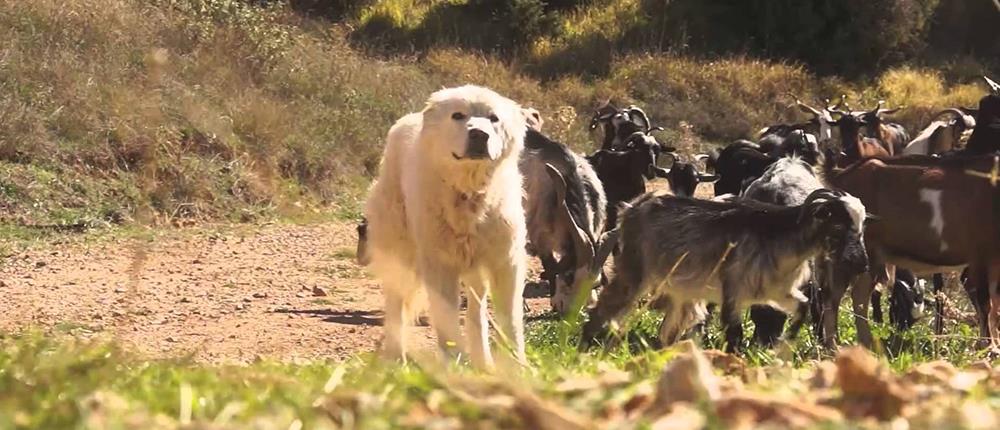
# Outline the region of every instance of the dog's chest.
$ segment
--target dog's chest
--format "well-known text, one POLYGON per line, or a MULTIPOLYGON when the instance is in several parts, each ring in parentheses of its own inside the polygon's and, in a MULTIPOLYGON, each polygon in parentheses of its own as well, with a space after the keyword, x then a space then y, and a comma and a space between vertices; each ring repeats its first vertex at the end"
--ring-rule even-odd
POLYGON ((479 253, 480 247, 489 245, 484 243, 484 238, 491 229, 496 218, 495 210, 490 210, 491 206, 487 204, 485 193, 468 194, 457 193, 450 199, 451 207, 444 210, 441 220, 443 229, 442 236, 451 239, 440 244, 451 258, 462 267, 470 267, 479 253))

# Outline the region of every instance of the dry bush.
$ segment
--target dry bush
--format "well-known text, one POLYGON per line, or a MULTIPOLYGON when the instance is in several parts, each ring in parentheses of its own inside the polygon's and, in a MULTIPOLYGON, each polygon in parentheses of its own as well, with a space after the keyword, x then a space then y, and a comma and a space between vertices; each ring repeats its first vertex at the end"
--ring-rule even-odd
MULTIPOLYGON (((936 108, 974 104, 983 90, 974 84, 954 85, 945 81, 983 70, 978 63, 955 63, 944 76, 928 69, 892 69, 873 84, 817 77, 799 65, 736 57, 712 60, 672 54, 628 54, 627 41, 655 44, 656 28, 657 17, 639 0, 613 0, 613 8, 596 2, 560 2, 541 10, 563 18, 517 55, 497 56, 444 41, 413 56, 371 56, 372 46, 361 45, 350 25, 380 20, 405 32, 418 31, 431 39, 445 32, 447 14, 465 10, 465 1, 375 0, 330 13, 352 16, 339 24, 299 16, 294 6, 311 10, 308 2, 288 7, 284 2, 224 0, 83 0, 78 2, 1 0, 0 7, 0 135, 0 168, 17 174, 0 175, 0 206, 6 210, 5 219, 28 223, 122 222, 133 219, 170 221, 174 217, 246 219, 246 214, 267 214, 312 203, 333 205, 337 214, 354 216, 359 198, 378 165, 385 130, 401 115, 421 108, 427 94, 444 86, 474 83, 489 86, 544 113, 547 133, 579 150, 592 150, 599 138, 586 127, 594 108, 607 99, 642 106, 657 124, 669 128, 661 137, 688 148, 749 137, 763 125, 802 118, 792 106, 793 94, 814 102, 846 93, 860 107, 882 99, 912 107, 898 117, 914 132, 936 108)), ((497 24, 466 19, 462 28, 483 32, 497 24)), ((537 2, 529 1, 508 4, 537 11, 537 2)))

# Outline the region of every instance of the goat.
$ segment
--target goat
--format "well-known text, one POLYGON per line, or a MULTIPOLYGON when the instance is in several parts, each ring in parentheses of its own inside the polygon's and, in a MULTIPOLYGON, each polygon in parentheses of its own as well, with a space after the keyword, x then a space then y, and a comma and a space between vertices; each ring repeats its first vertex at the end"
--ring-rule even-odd
POLYGON ((874 138, 882 142, 884 147, 891 148, 890 155, 902 153, 903 147, 910 141, 909 135, 903 126, 897 123, 886 122, 882 119, 884 115, 890 115, 902 108, 886 109, 882 107, 886 102, 880 100, 877 104, 875 108, 860 115, 862 121, 865 125, 867 130, 866 137, 874 138))
POLYGON ((718 179, 715 183, 715 195, 732 194, 738 195, 749 182, 761 176, 766 169, 776 160, 768 155, 760 151, 759 146, 751 141, 739 140, 728 145, 720 151, 707 154, 706 166, 717 175, 718 179))
POLYGON ((659 177, 665 177, 667 173, 663 169, 656 166, 656 159, 662 147, 646 138, 649 136, 642 133, 634 133, 626 142, 624 151, 616 151, 601 149, 586 157, 592 166, 604 188, 607 200, 606 207, 606 225, 610 227, 617 225, 618 211, 622 203, 628 202, 646 192, 646 181, 659 177))
POLYGON ((918 279, 912 271, 900 268, 896 268, 894 284, 889 298, 890 308, 890 323, 902 330, 910 329, 922 317, 924 306, 924 299, 925 281, 918 279))
MULTIPOLYGON (((869 300, 876 282, 887 280, 886 264, 898 265, 910 269, 917 275, 945 272, 968 265, 969 279, 965 287, 975 305, 982 337, 996 342, 999 336, 995 332, 1000 321, 1000 296, 994 287, 1000 279, 1000 189, 996 179, 1000 172, 1000 155, 972 156, 958 154, 943 158, 912 156, 896 159, 866 159, 838 171, 830 159, 823 164, 824 176, 829 186, 845 191, 859 198, 873 214, 888 221, 874 223, 864 232, 872 269, 859 278, 852 288, 852 295, 857 331, 860 342, 866 346, 872 346, 871 332, 867 319, 869 300)), ((824 329, 836 339, 836 311, 851 279, 842 278, 831 281, 829 294, 824 303, 824 329)))
POLYGON ((981 99, 976 117, 976 124, 965 149, 967 154, 989 154, 1000 150, 1000 84, 988 78, 984 77, 990 89, 990 93, 981 99))
POLYGON ((862 136, 860 132, 861 128, 867 124, 864 118, 864 113, 837 110, 832 110, 841 116, 834 124, 839 128, 842 147, 844 154, 840 161, 844 165, 864 158, 877 157, 893 157, 893 147, 878 139, 862 136))
POLYGON ((698 183, 713 182, 717 180, 719 176, 701 173, 694 164, 681 161, 678 155, 670 154, 674 161, 669 169, 661 170, 657 171, 658 176, 665 178, 668 182, 673 195, 683 197, 693 197, 698 183))
MULTIPOLYGON (((801 205, 811 193, 824 187, 813 171, 812 164, 805 160, 795 156, 780 159, 769 167, 762 176, 751 183, 744 193, 743 198, 783 206, 794 206, 801 205)), ((755 326, 753 339, 763 345, 769 346, 779 339, 787 317, 785 313, 767 305, 755 305, 750 308, 750 316, 755 326)), ((812 298, 815 287, 809 279, 802 286, 802 290, 809 292, 810 302, 814 307, 818 302, 812 298)), ((788 329, 788 338, 794 338, 802 325, 794 325, 788 329)), ((814 308, 814 315, 818 316, 818 310, 814 308)), ((813 262, 815 269, 818 262, 813 262)), ((802 134, 802 130, 795 133, 802 134)))
POLYGON ((903 155, 932 155, 941 154, 958 148, 963 134, 975 127, 976 122, 973 116, 967 115, 957 108, 950 108, 937 113, 933 116, 934 120, 919 133, 915 138, 905 145, 901 153, 903 155), (951 116, 947 119, 940 118, 945 115, 951 116))
POLYGON ((602 185, 590 164, 564 145, 548 138, 530 127, 525 136, 525 149, 519 161, 519 167, 524 177, 525 195, 524 204, 528 238, 533 251, 541 260, 543 268, 542 278, 547 280, 552 291, 552 305, 556 311, 562 313, 568 310, 568 298, 587 282, 593 282, 603 262, 596 263, 595 253, 600 246, 598 239, 604 231, 606 199, 602 185))
POLYGON ((813 135, 818 142, 829 141, 832 137, 832 126, 833 122, 830 107, 820 110, 807 105, 796 99, 795 105, 802 111, 813 116, 807 122, 794 124, 778 124, 767 127, 758 132, 758 143, 761 151, 776 158, 784 155, 782 149, 783 144, 791 133, 798 130, 813 135))
POLYGON ((664 129, 652 126, 646 113, 641 109, 633 105, 626 108, 620 109, 609 101, 596 110, 590 122, 590 130, 596 129, 598 125, 602 125, 604 133, 601 149, 606 150, 621 150, 629 137, 636 133, 650 134, 655 131, 664 129))
POLYGON ((720 303, 728 351, 740 350, 742 342, 741 311, 746 305, 758 303, 775 304, 784 309, 796 309, 796 319, 804 316, 806 299, 798 289, 810 275, 809 260, 821 254, 847 262, 859 272, 867 269, 867 257, 861 238, 861 227, 866 211, 859 200, 843 193, 822 189, 811 193, 800 206, 785 207, 750 201, 721 202, 648 194, 636 200, 621 213, 619 252, 615 259, 615 273, 608 287, 604 288, 583 329, 582 344, 588 346, 606 333, 606 324, 630 310, 644 293, 651 292, 665 315, 659 335, 663 345, 671 344, 704 314, 704 302, 720 303))

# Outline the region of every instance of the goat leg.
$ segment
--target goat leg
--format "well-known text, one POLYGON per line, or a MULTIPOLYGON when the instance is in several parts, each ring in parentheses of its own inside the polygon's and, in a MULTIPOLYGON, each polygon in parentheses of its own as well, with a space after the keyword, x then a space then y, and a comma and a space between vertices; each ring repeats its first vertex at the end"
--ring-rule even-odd
POLYGON ((968 266, 967 272, 968 276, 966 281, 964 287, 975 309, 980 332, 980 339, 977 346, 980 348, 984 348, 989 345, 991 336, 989 325, 990 298, 988 282, 988 268, 986 264, 980 263, 973 263, 968 266))
POLYGON ((871 350, 874 344, 869 320, 869 302, 876 284, 875 276, 870 273, 863 273, 854 284, 852 291, 852 305, 858 341, 862 345, 871 350))
POLYGON ((935 301, 935 311, 933 329, 935 335, 939 335, 943 334, 943 325, 944 303, 942 293, 945 281, 944 283, 943 273, 935 273, 932 278, 935 301))
POLYGON ((742 348, 743 335, 742 326, 742 313, 737 303, 738 291, 735 291, 741 286, 729 280, 723 282, 722 301, 720 312, 720 318, 726 341, 725 350, 730 353, 738 353, 742 348))
POLYGON ((541 253, 539 256, 543 269, 540 278, 548 283, 549 295, 552 296, 555 292, 555 287, 556 277, 558 273, 558 264, 552 253, 541 253))
POLYGON ((816 301, 815 294, 815 287, 812 281, 810 281, 803 287, 809 298, 809 302, 799 303, 794 313, 788 328, 784 334, 784 339, 791 341, 797 337, 799 332, 811 310, 813 310, 815 316, 815 305, 816 301))
POLYGON ((877 287, 873 289, 870 297, 870 301, 872 309, 872 321, 878 324, 882 324, 884 320, 883 316, 882 305, 882 293, 877 287))

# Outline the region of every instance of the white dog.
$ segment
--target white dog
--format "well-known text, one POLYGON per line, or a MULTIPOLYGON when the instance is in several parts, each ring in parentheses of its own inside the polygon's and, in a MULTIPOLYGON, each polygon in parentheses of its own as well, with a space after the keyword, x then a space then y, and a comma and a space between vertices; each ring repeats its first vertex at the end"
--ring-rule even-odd
POLYGON ((425 290, 430 304, 431 322, 446 356, 462 350, 459 325, 459 286, 467 287, 468 313, 466 320, 466 349, 474 365, 485 368, 494 366, 488 340, 487 292, 491 293, 501 338, 509 340, 518 360, 524 361, 523 292, 526 269, 526 231, 518 160, 526 129, 526 116, 518 104, 483 87, 461 86, 432 93, 423 112, 405 115, 390 129, 378 179, 370 191, 365 211, 368 223, 368 252, 371 270, 382 281, 385 298, 384 351, 389 357, 406 358, 406 326, 413 320, 420 295, 425 290))

